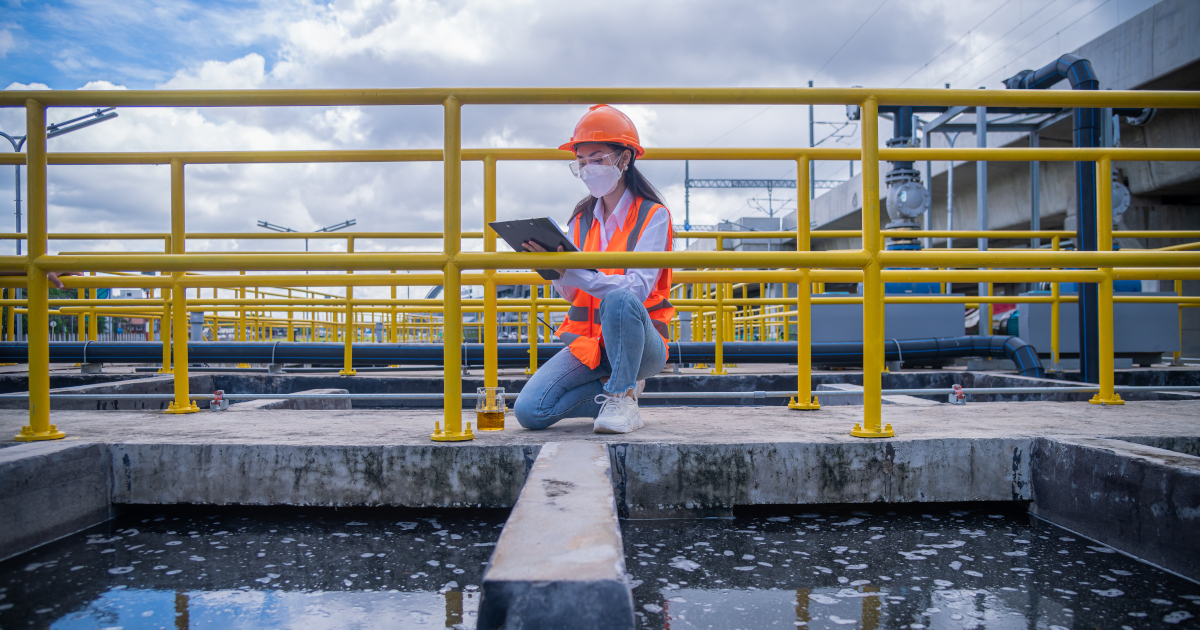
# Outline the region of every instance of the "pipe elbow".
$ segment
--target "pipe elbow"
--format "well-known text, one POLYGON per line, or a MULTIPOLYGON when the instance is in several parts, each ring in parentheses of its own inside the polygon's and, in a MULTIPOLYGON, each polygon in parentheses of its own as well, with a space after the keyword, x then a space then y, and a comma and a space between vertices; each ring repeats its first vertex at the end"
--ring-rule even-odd
POLYGON ((1023 70, 1003 82, 1007 89, 1047 89, 1065 78, 1069 81, 1073 89, 1099 90, 1099 81, 1092 68, 1090 61, 1073 54, 1067 53, 1037 71, 1029 70, 1023 70))

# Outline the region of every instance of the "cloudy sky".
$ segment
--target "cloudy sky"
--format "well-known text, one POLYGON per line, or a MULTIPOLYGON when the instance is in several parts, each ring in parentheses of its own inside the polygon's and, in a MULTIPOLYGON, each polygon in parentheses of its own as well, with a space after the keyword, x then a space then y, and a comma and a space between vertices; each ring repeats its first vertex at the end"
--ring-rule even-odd
MULTIPOLYGON (((1152 6, 1157 0, 763 0, 756 2, 694 0, 562 2, 531 0, 336 0, 326 3, 286 0, 251 2, 162 0, 0 0, 0 84, 10 89, 186 89, 483 86, 804 86, 943 87, 1000 87, 1000 81, 1021 69, 1040 66, 1152 6)), ((361 231, 441 230, 441 164, 189 166, 187 195, 189 231, 255 231, 259 219, 307 231, 354 217, 361 231)), ((343 108, 240 109, 121 109, 119 119, 50 140, 51 151, 417 148, 441 147, 441 108, 343 108)), ((169 175, 166 167, 92 167, 52 167, 50 231, 110 233, 169 230, 169 175)), ((800 146, 809 144, 807 107, 636 107, 625 107, 649 146, 800 146)), ((464 111, 464 146, 554 147, 568 137, 584 106, 477 107, 464 111)), ((499 217, 565 216, 585 190, 563 164, 501 164, 499 217)), ((704 225, 749 214, 757 193, 722 194, 705 191, 692 193, 691 222, 704 225)), ((692 163, 692 177, 795 177, 789 163, 692 163)), ((679 225, 684 221, 683 163, 646 163, 643 170, 663 191, 679 225)), ((826 145, 857 145, 854 127, 838 129, 845 118, 842 107, 821 107, 815 136, 826 145)), ((464 229, 481 228, 481 166, 464 166, 464 229)), ((295 248, 303 244, 221 241, 189 244, 191 250, 295 248)), ((0 188, 0 230, 12 229, 13 177, 3 166, 0 188)), ((100 241, 54 245, 51 249, 138 249, 143 244, 100 241)), ((24 134, 23 111, 0 109, 0 131, 24 134)), ((817 179, 845 179, 846 163, 825 163, 817 179)), ((51 123, 85 113, 77 110, 50 110, 51 123)), ((395 247, 394 243, 366 242, 361 249, 395 247)))

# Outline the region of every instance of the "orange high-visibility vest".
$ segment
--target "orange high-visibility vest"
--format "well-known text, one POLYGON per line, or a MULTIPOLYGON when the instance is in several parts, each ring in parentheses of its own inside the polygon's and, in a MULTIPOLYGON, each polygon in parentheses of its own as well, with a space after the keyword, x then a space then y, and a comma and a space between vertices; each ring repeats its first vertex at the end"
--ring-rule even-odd
MULTIPOLYGON (((602 300, 578 289, 566 318, 555 334, 566 344, 573 355, 590 368, 597 368, 600 362, 601 348, 604 344, 600 322, 599 307, 602 300)), ((614 234, 610 236, 606 251, 610 252, 633 251, 651 216, 658 211, 669 212, 664 206, 639 197, 633 200, 626 214, 624 225, 614 234)), ((668 300, 673 274, 672 269, 667 268, 660 273, 650 294, 644 303, 654 327, 661 335, 669 353, 669 324, 676 311, 668 300)), ((581 251, 600 251, 600 227, 593 222, 593 212, 587 211, 577 217, 572 235, 576 247, 581 251)), ((625 274, 625 269, 598 269, 599 272, 609 275, 625 274)), ((672 251, 672 238, 667 238, 666 251, 672 251)))

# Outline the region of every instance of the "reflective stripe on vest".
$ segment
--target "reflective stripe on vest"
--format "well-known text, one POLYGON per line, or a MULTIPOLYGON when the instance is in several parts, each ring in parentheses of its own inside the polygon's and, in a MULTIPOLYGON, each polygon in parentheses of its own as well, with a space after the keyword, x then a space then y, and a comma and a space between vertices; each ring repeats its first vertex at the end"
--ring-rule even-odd
MULTIPOLYGON (((568 309, 567 315, 567 319, 575 322, 588 323, 588 308, 583 306, 573 306, 568 309)), ((600 320, 599 309, 595 308, 592 314, 592 322, 599 324, 600 320)))

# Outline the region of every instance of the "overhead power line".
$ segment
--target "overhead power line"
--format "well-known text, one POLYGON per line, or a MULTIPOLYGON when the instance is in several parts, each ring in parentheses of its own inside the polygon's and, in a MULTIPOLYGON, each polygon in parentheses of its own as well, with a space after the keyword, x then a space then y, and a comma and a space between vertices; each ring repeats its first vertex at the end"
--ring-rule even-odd
POLYGON ((838 55, 848 44, 871 20, 890 0, 884 0, 859 26, 821 67, 813 76, 811 80, 815 80, 823 71, 838 55))
MULTIPOLYGON (((960 70, 973 62, 994 45, 1004 38, 1000 38, 990 46, 958 66, 945 75, 939 82, 944 82, 960 70)), ((1026 39, 1036 33, 1038 29, 1035 29, 1028 34, 1012 43, 1003 50, 989 58, 979 65, 984 66, 999 57, 1005 54, 1026 39)), ((1047 24, 1056 19, 1071 9, 1080 4, 1084 0, 1076 0, 1075 2, 1066 7, 1061 11, 1046 21, 1047 24)), ((1005 37, 1033 17, 1032 15, 1030 18, 1015 27, 1005 34, 1005 37)), ((1052 2, 1044 7, 1048 7, 1054 3, 1052 2)), ((970 84, 974 82, 966 82, 970 84)))
POLYGON ((894 85, 898 87, 902 85, 954 47, 955 47, 973 32, 992 17, 998 13, 1013 0, 1007 0, 978 23, 969 29, 960 38, 915 70, 907 77, 894 85))
MULTIPOLYGON (((1059 35, 1076 24, 1112 2, 1112 0, 1106 0, 1106 1, 1092 9, 1069 24, 1059 29, 1053 34, 1027 50, 1016 57, 1018 59, 1038 48, 1059 35)), ((1002 68, 993 71, 989 74, 983 77, 983 80, 987 80, 1004 69, 1002 68)), ((1000 56, 997 55, 987 61, 990 62, 1000 56)))

